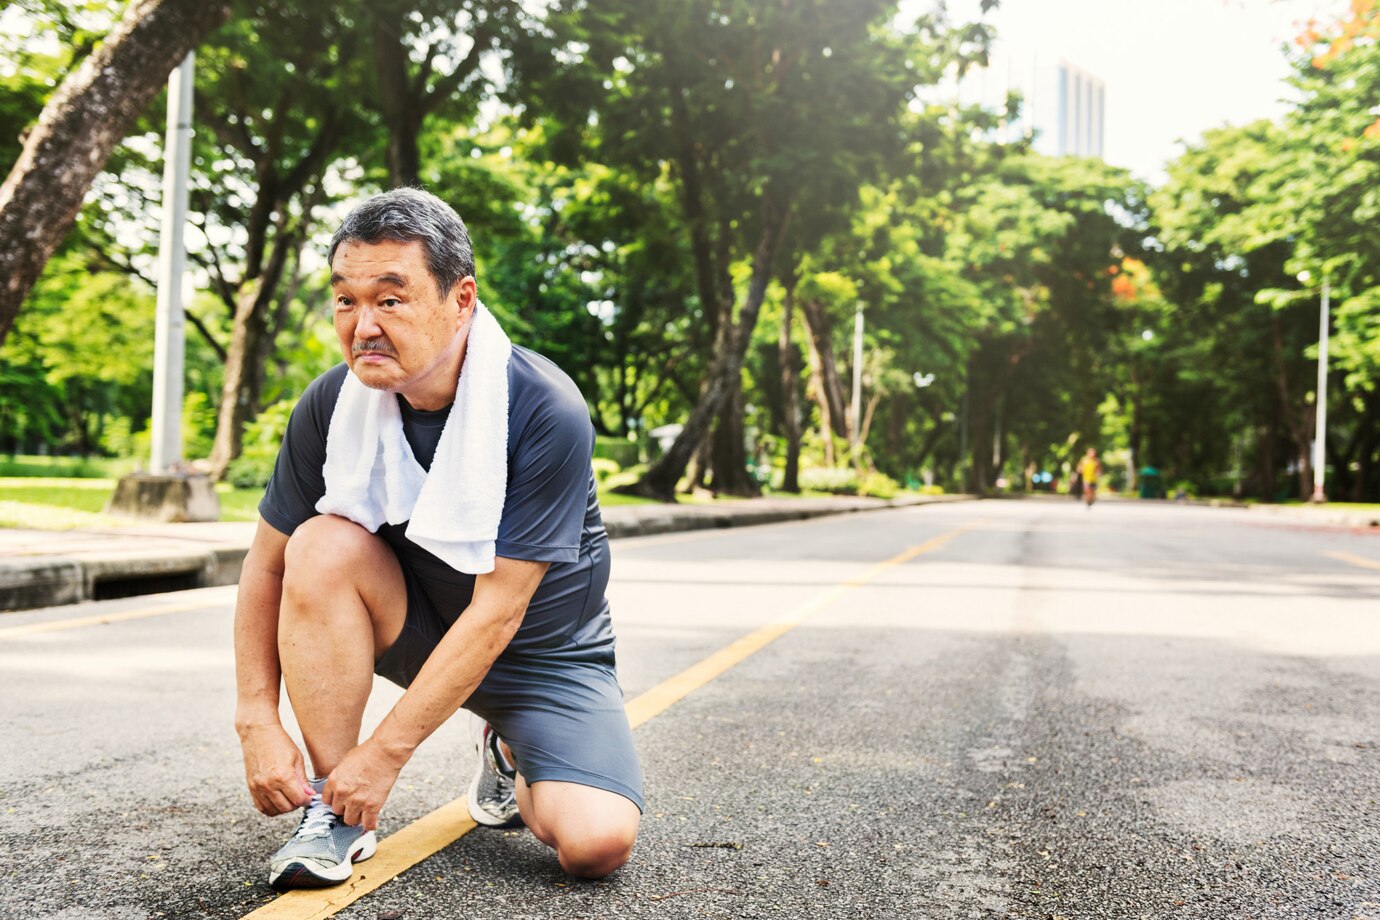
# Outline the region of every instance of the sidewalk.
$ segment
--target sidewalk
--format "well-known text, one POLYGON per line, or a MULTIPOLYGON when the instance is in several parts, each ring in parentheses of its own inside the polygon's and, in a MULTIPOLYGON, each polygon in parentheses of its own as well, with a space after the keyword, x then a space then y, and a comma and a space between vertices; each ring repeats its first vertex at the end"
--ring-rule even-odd
POLYGON ((1326 505, 1315 506, 1302 504, 1284 505, 1237 501, 1229 498, 1180 499, 1157 500, 1164 503, 1205 507, 1243 509, 1258 515, 1289 519, 1321 526, 1335 526, 1359 528, 1380 528, 1380 509, 1370 508, 1349 508, 1344 506, 1326 505))
MULTIPOLYGON (((47 531, 0 529, 0 611, 28 609, 151 593, 235 584, 257 524, 249 523, 147 524, 108 530, 47 531)), ((619 506, 603 509, 603 520, 611 539, 702 529, 737 527, 896 507, 968 500, 970 495, 935 496, 908 496, 892 500, 863 498, 761 499, 703 505, 680 504, 619 506)))
MULTIPOLYGON (((1380 528, 1380 509, 1351 508, 1335 506, 1282 505, 1242 502, 1226 498, 1186 499, 1145 499, 1115 494, 1099 494, 1098 503, 1119 503, 1189 507, 1222 508, 1249 511, 1263 519, 1268 516, 1289 519, 1322 527, 1380 528)), ((1078 501, 1066 494, 1028 493, 991 496, 998 499, 1066 503, 1078 501)))

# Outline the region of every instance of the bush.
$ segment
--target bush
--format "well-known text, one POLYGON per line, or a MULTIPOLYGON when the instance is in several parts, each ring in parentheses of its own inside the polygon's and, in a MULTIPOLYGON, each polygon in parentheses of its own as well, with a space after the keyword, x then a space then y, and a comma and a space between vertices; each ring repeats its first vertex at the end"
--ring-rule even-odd
POLYGON ((598 484, 602 487, 610 477, 617 475, 622 469, 619 463, 611 459, 595 456, 592 461, 594 475, 598 484))
POLYGON ((624 438, 596 436, 593 454, 594 459, 607 459, 615 462, 620 469, 638 464, 638 451, 637 444, 624 438))
POLYGON ((900 484, 890 477, 880 472, 874 472, 864 475, 858 483, 857 494, 864 496, 885 499, 893 498, 902 491, 900 484))
POLYGON ((272 474, 274 466, 274 457, 257 456, 241 456, 229 464, 226 471, 225 480, 240 489, 261 489, 266 486, 272 474))
POLYGON ((940 485, 922 485, 918 490, 921 495, 940 495, 944 494, 944 490, 940 485))
POLYGON ((246 425, 242 443, 241 455, 227 466, 225 479, 238 488, 263 488, 271 477, 275 460, 296 399, 280 401, 267 408, 256 418, 246 425))
POLYGON ((646 472, 648 468, 646 464, 641 464, 626 468, 619 472, 611 475, 601 483, 601 489, 610 490, 626 485, 631 485, 640 479, 646 472))
POLYGON ((850 468, 820 468, 802 469, 799 474, 799 485, 802 490, 827 492, 837 494, 858 495, 859 482, 856 472, 850 468))

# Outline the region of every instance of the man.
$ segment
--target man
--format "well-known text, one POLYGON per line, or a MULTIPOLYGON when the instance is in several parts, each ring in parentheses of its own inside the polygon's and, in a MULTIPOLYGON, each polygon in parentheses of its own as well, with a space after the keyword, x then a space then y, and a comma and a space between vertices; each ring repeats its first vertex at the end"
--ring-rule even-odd
MULTIPOLYGON (((506 402, 471 372, 469 403, 456 400, 462 372, 477 366, 473 330, 498 326, 477 300, 472 251, 465 225, 447 204, 419 190, 400 189, 373 198, 349 214, 330 244, 334 319, 344 361, 308 386, 290 421, 241 578, 235 625, 238 696, 236 720, 252 802, 267 816, 305 809, 296 833, 270 860, 270 883, 279 890, 337 884, 350 878, 352 862, 372 856, 379 816, 399 772, 417 746, 462 706, 478 717, 479 767, 469 786, 469 810, 477 822, 495 827, 523 822, 573 876, 602 878, 630 856, 642 809, 641 776, 614 669, 614 640, 605 596, 610 558, 591 471, 593 432, 585 403, 571 380, 549 361, 496 335, 506 347, 506 402), (506 415, 506 438, 471 439, 470 449, 489 448, 507 468, 496 497, 497 537, 489 542, 489 570, 461 571, 415 542, 405 519, 364 527, 365 514, 321 513, 317 507, 351 508, 359 496, 330 499, 332 451, 374 463, 369 486, 395 497, 412 474, 442 503, 464 501, 480 474, 439 468, 436 458, 481 415, 506 415), (354 398, 400 416, 406 448, 379 449, 345 407, 354 398), (360 741, 362 715, 376 672, 407 690, 370 736, 360 741), (279 720, 280 676, 301 730, 312 772, 279 720)), ((412 494, 412 522, 433 511, 412 494)))
POLYGON ((1078 465, 1078 470, 1082 483, 1082 496, 1086 506, 1090 508, 1096 499, 1097 483, 1102 471, 1102 467, 1095 448, 1089 447, 1078 465))

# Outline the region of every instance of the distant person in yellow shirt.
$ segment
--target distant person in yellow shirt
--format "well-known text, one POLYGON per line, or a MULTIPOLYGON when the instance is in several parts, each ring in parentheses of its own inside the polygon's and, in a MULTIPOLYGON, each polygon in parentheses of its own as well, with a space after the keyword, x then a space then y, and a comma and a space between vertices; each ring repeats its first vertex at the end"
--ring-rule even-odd
POLYGON ((1096 498, 1097 483, 1102 471, 1102 467, 1095 448, 1089 447, 1085 455, 1078 463, 1078 470, 1082 483, 1082 494, 1085 504, 1090 508, 1096 498))

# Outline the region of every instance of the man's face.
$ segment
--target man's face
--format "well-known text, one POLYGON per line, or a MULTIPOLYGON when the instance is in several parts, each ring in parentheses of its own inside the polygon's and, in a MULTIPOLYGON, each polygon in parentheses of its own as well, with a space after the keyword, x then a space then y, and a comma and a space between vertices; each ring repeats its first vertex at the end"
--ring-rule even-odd
POLYGON ((444 362, 449 347, 473 310, 475 286, 472 278, 464 278, 450 292, 440 293, 428 268, 422 243, 384 240, 376 243, 349 241, 339 245, 332 262, 333 319, 345 360, 360 381, 372 388, 404 393, 425 384, 444 362))

